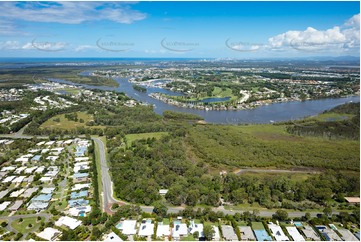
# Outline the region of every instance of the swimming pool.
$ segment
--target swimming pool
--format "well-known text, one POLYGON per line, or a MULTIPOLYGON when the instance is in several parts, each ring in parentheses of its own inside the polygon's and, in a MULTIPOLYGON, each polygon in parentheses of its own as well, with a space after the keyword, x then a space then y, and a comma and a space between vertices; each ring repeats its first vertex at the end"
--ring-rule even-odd
POLYGON ((119 222, 116 226, 117 229, 122 229, 123 223, 124 222, 119 222))
POLYGON ((294 222, 294 225, 297 227, 302 227, 303 226, 302 222, 294 222))

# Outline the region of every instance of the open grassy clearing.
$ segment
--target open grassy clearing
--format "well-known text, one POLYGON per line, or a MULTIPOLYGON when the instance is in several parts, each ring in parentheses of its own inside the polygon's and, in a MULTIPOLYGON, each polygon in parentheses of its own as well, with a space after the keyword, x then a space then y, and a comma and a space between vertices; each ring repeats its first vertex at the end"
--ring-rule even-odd
POLYGON ((255 230, 264 230, 265 229, 262 223, 263 222, 252 222, 252 229, 255 230))
POLYGON ((53 117, 49 119, 40 126, 40 128, 49 129, 55 129, 53 128, 62 129, 68 129, 66 130, 73 129, 79 127, 100 128, 106 128, 103 126, 86 126, 86 123, 93 120, 93 116, 84 112, 76 112, 78 117, 78 121, 77 122, 70 120, 69 120, 64 116, 67 114, 60 114, 53 117), (55 121, 55 120, 59 119, 59 122, 55 121), (80 122, 81 118, 84 122, 80 122))
POLYGON ((41 221, 44 221, 44 219, 45 218, 41 217, 41 220, 37 220, 37 218, 34 214, 34 217, 27 218, 23 218, 23 220, 21 223, 19 219, 18 219, 11 223, 11 226, 19 232, 23 234, 28 233, 35 230, 36 229, 40 226, 41 221), (33 225, 31 226, 33 227, 29 227, 29 224, 33 225))
POLYGON ((136 140, 152 138, 159 139, 163 136, 169 135, 168 134, 168 132, 153 132, 149 133, 145 133, 135 134, 130 134, 126 135, 126 141, 128 146, 132 144, 132 142, 136 140))

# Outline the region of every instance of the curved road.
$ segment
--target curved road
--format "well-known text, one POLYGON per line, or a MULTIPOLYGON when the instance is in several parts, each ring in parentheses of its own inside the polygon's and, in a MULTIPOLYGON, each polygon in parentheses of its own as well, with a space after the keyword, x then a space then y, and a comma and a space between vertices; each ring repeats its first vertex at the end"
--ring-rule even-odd
MULTIPOLYGON (((129 204, 128 202, 118 200, 113 197, 113 184, 110 177, 109 173, 109 169, 106 160, 105 150, 104 143, 98 138, 93 138, 99 149, 100 162, 101 168, 102 187, 103 189, 102 195, 103 201, 102 210, 108 214, 112 214, 114 213, 111 209, 112 204, 116 203, 120 205, 129 204)), ((220 211, 226 214, 233 215, 238 212, 239 213, 246 211, 252 212, 252 210, 228 210, 223 207, 219 207, 211 209, 216 212, 220 211)), ((263 217, 271 217, 276 211, 264 211, 260 210, 259 215, 263 217)), ((184 210, 184 207, 168 207, 168 213, 177 213, 182 210, 184 210)), ((300 212, 288 212, 289 217, 300 217, 305 215, 305 212, 300 212)), ((149 213, 153 213, 153 206, 140 206, 143 211, 149 213)), ((310 212, 311 216, 314 217, 323 212, 310 212)), ((338 212, 334 211, 333 214, 338 214, 338 212)))

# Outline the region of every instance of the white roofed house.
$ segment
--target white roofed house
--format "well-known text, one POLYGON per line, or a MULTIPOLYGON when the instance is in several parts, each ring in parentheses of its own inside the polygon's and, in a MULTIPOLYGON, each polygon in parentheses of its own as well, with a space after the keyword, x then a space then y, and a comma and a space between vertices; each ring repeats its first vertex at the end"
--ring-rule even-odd
POLYGON ((36 234, 39 238, 44 239, 49 241, 53 241, 57 239, 61 234, 62 233, 58 230, 53 228, 48 227, 46 228, 42 231, 43 232, 37 233, 36 234))
POLYGON ((16 211, 20 208, 23 203, 23 201, 21 200, 16 200, 18 201, 14 201, 16 202, 10 207, 9 208, 10 211, 16 211))
POLYGON ((138 233, 139 236, 144 237, 152 236, 154 233, 154 224, 150 221, 142 221, 142 223, 140 225, 138 233))
POLYGON ((289 241, 289 239, 284 233, 281 227, 275 224, 268 224, 269 229, 271 230, 272 234, 278 242, 279 241, 289 241))
POLYGON ((6 201, 0 204, 0 211, 4 211, 11 203, 11 202, 6 201))
POLYGON ((124 220, 122 224, 122 228, 121 229, 123 234, 128 235, 135 235, 136 233, 136 225, 137 221, 135 220, 124 220))
POLYGON ((76 228, 80 225, 81 225, 82 222, 81 221, 67 216, 62 216, 64 217, 60 217, 58 221, 55 222, 55 225, 61 227, 62 225, 66 226, 71 229, 72 229, 72 230, 76 228))
POLYGON ((174 226, 172 230, 172 235, 173 239, 175 239, 179 240, 181 237, 189 235, 188 234, 188 229, 186 224, 184 223, 174 223, 174 226))
POLYGON ((294 241, 305 241, 304 237, 300 234, 296 227, 288 227, 290 226, 286 227, 286 229, 287 231, 294 241))
POLYGON ((18 177, 17 177, 10 182, 14 183, 20 183, 27 177, 25 176, 20 176, 18 177))
POLYGON ((106 242, 118 242, 123 241, 118 235, 113 232, 111 232, 111 233, 105 236, 103 241, 106 242))
POLYGON ((188 229, 190 234, 195 234, 193 233, 198 232, 199 236, 199 238, 203 238, 204 237, 203 230, 203 224, 196 224, 193 219, 191 222, 190 220, 190 225, 188 229))
POLYGON ((5 178, 2 182, 3 183, 11 182, 15 177, 16 179, 16 176, 9 176, 5 178))
POLYGON ((156 237, 157 236, 158 237, 169 236, 170 234, 170 226, 168 225, 158 224, 157 229, 156 237))
POLYGON ((26 189, 21 189, 16 191, 15 191, 10 194, 10 197, 19 197, 25 190, 26 189))

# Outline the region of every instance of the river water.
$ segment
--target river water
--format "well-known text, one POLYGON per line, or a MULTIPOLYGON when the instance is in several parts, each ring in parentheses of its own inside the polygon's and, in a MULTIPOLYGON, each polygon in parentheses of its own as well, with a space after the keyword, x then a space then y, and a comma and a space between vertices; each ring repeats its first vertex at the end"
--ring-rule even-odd
MULTIPOLYGON (((133 84, 129 82, 129 78, 113 78, 119 83, 119 87, 92 86, 88 85, 75 84, 71 82, 52 78, 47 78, 51 81, 70 84, 84 87, 90 89, 108 90, 122 92, 135 99, 144 102, 155 105, 154 110, 157 114, 162 114, 165 110, 169 110, 196 114, 202 116, 205 121, 212 123, 234 124, 245 123, 264 123, 275 122, 299 119, 308 116, 316 115, 326 110, 348 102, 360 102, 360 96, 353 96, 341 98, 332 98, 316 100, 298 101, 271 104, 248 110, 222 111, 209 111, 185 108, 173 106, 148 96, 149 93, 158 92, 171 95, 180 95, 168 90, 154 87, 148 88, 146 93, 136 91, 132 88, 133 84)), ((90 72, 83 72, 82 75, 86 75, 90 72)))

